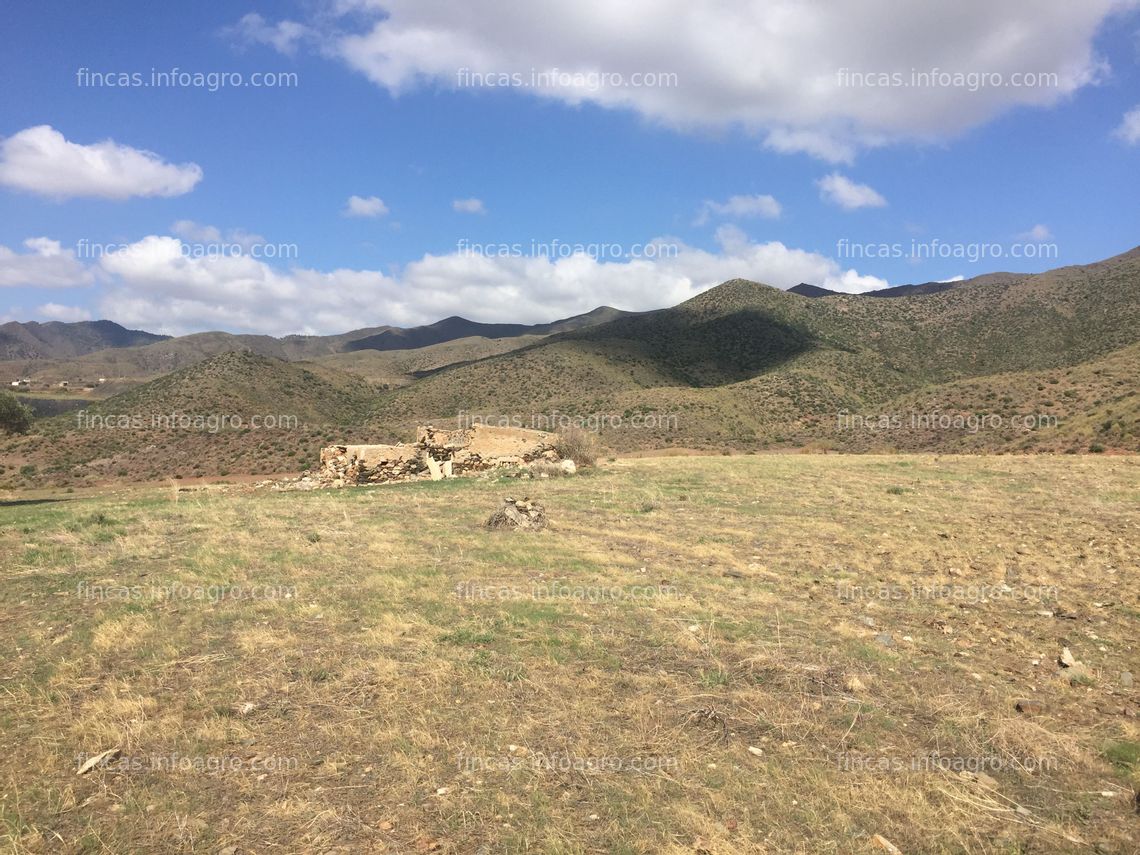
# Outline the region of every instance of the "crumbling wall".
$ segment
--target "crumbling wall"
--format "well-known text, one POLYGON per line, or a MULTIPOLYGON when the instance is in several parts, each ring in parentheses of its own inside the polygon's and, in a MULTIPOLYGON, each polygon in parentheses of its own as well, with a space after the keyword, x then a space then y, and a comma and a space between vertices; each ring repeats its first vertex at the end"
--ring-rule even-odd
POLYGON ((558 455, 554 448, 555 435, 543 431, 488 425, 475 425, 469 428, 452 430, 437 429, 431 426, 420 427, 417 432, 417 445, 436 461, 450 461, 456 474, 480 471, 504 465, 521 465, 541 459, 558 460, 558 455))
POLYGON ((318 478, 322 483, 334 485, 377 483, 412 480, 420 476, 427 468, 420 451, 415 446, 395 445, 333 445, 321 450, 318 478))
POLYGON ((431 478, 435 480, 483 471, 501 466, 524 465, 540 460, 558 461, 553 434, 541 431, 489 425, 475 425, 470 428, 447 430, 426 426, 418 428, 416 442, 411 445, 335 445, 324 448, 321 453, 318 479, 321 483, 336 486, 413 480, 431 478))

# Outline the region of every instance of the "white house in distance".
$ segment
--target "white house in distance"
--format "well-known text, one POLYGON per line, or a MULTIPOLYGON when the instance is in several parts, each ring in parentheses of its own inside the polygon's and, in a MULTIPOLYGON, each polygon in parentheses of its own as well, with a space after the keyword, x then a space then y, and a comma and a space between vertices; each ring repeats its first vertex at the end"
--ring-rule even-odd
POLYGON ((20 379, 16 380, 12 380, 10 385, 13 387, 26 387, 30 385, 30 381, 26 379, 20 379))

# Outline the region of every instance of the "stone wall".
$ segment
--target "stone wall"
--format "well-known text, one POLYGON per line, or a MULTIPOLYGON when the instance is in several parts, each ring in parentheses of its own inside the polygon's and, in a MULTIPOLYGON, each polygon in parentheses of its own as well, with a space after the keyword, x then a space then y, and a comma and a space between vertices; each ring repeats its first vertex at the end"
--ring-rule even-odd
POLYGON ((321 483, 334 486, 443 478, 475 473, 502 466, 524 466, 540 460, 556 461, 560 458, 554 448, 555 435, 542 431, 486 425, 475 425, 470 428, 447 430, 426 426, 418 428, 416 443, 409 445, 335 445, 324 448, 321 453, 318 479, 321 483))

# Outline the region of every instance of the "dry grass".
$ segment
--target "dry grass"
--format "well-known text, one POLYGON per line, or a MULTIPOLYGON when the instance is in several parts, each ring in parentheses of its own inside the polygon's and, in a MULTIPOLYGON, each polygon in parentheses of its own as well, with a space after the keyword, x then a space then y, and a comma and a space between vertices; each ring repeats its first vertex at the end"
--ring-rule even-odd
POLYGON ((1138 695, 1120 672, 1138 672, 1138 464, 1134 458, 822 457, 795 456, 621 460, 577 477, 534 484, 552 525, 538 534, 484 531, 481 523, 516 483, 468 480, 302 494, 138 491, 0 508, 0 627, 9 655, 0 666, 0 839, 8 852, 236 852, 870 853, 878 833, 907 853, 1133 852, 1140 828, 1135 806, 1138 695), (913 585, 1001 586, 983 601, 967 596, 916 596, 913 585), (114 748, 119 759, 78 777, 78 758, 114 748), (1086 666, 1075 683, 1054 664, 1064 645, 1086 666), (1021 697, 1042 701, 1045 711, 1030 717, 1013 710, 1021 697), (244 599, 218 596, 236 586, 272 586, 244 599), (1025 586, 1057 586, 1055 595, 1024 599, 1025 586))

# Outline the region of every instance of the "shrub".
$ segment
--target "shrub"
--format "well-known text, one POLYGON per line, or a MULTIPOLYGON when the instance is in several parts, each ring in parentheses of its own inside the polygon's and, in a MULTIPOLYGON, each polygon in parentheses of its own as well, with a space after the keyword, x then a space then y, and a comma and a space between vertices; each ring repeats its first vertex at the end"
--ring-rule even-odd
POLYGON ((564 459, 570 459, 580 466, 590 466, 594 465, 599 455, 599 442, 596 434, 581 428, 569 427, 558 433, 554 446, 558 454, 564 459))
POLYGON ((32 412, 30 408, 24 405, 12 394, 5 392, 0 392, 0 431, 11 433, 26 433, 30 428, 32 420, 32 412))
POLYGON ((529 468, 534 477, 559 477, 567 475, 566 471, 556 462, 544 460, 539 460, 531 464, 529 468))

